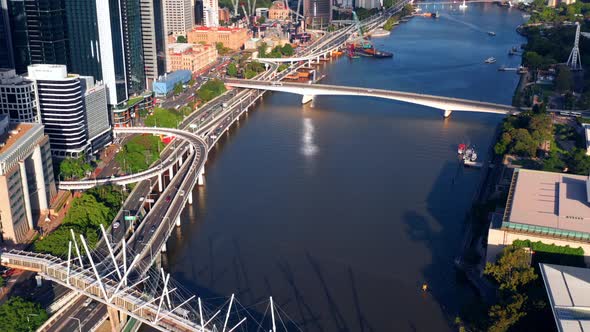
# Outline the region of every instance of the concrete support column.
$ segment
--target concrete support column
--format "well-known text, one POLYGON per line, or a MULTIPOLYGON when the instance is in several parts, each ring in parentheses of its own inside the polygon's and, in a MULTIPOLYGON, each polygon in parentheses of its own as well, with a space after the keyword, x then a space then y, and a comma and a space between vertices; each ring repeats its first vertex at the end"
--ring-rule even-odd
POLYGON ((183 158, 182 153, 179 157, 178 162, 179 167, 181 166, 183 162, 183 158))
POLYGON ((34 164, 35 177, 37 184, 39 207, 42 213, 48 209, 48 201, 46 191, 46 185, 44 177, 43 165, 41 151, 38 144, 33 151, 32 159, 34 164))
POLYGON ((180 216, 178 216, 175 223, 177 227, 178 226, 181 226, 181 220, 180 216))
POLYGON ((163 184, 162 173, 161 173, 159 174, 158 175, 158 189, 160 193, 163 191, 163 184))
POLYGON ((169 168, 169 175, 172 182, 172 179, 174 175, 174 170, 173 166, 175 165, 171 165, 169 168))
POLYGON ((302 100, 302 104, 305 104, 310 102, 313 101, 314 97, 314 95, 303 95, 302 100))
POLYGON ((194 147, 191 143, 189 146, 190 153, 193 153, 194 151, 194 147))
POLYGON ((192 205, 193 203, 193 196, 192 191, 191 191, 187 193, 188 197, 188 201, 187 201, 189 205, 192 205))
POLYGON ((26 214, 28 225, 30 229, 34 229, 31 207, 27 176, 26 171, 25 163, 23 161, 19 162, 21 177, 21 182, 24 199, 26 214))
POLYGON ((452 112, 452 110, 445 110, 443 116, 445 118, 451 117, 450 116, 452 112))
POLYGON ((111 325, 111 330, 114 331, 120 331, 121 329, 121 325, 118 311, 115 309, 109 306, 107 306, 107 311, 109 316, 109 320, 111 325))
POLYGON ((203 184, 204 186, 204 171, 201 171, 198 176, 198 185, 202 186, 203 184))
POLYGON ((167 251, 166 243, 164 243, 161 248, 161 252, 164 253, 167 251))

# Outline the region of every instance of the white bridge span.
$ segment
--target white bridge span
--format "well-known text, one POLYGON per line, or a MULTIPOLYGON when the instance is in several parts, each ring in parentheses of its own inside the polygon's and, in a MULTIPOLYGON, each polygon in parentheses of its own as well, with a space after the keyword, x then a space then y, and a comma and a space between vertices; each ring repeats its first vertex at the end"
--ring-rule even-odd
POLYGON ((421 105, 442 110, 445 118, 450 116, 452 111, 477 112, 503 114, 516 114, 520 112, 518 108, 508 105, 485 102, 433 95, 412 93, 399 91, 356 87, 316 84, 281 82, 268 82, 237 79, 226 79, 226 85, 239 88, 257 89, 264 90, 284 92, 298 94, 303 96, 302 103, 306 103, 312 101, 316 95, 337 95, 373 97, 387 99, 421 105))

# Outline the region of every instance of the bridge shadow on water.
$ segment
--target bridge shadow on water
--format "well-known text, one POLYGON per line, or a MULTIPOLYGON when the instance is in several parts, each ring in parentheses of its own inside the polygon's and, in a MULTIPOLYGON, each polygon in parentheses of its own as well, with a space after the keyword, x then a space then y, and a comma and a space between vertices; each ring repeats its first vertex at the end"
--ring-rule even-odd
POLYGON ((469 311, 469 307, 480 306, 481 302, 461 272, 455 268, 454 260, 461 252, 466 216, 471 206, 471 199, 475 192, 473 183, 465 185, 465 181, 473 181, 473 175, 467 172, 481 172, 478 170, 468 169, 455 162, 448 162, 442 167, 426 201, 426 212, 410 209, 405 212, 402 219, 405 224, 405 230, 412 241, 423 244, 428 250, 431 257, 430 263, 424 266, 421 271, 423 276, 422 284, 415 286, 420 287, 425 283, 429 289, 422 295, 426 298, 430 298, 440 309, 447 321, 450 328, 455 317, 469 311))

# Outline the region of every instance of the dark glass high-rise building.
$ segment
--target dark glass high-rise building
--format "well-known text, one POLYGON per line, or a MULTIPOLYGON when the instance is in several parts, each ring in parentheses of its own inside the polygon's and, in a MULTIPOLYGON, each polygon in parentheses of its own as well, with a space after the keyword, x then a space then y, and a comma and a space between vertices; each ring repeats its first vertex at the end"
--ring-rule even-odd
POLYGON ((201 0, 195 0, 194 5, 194 23, 197 25, 203 25, 203 1, 201 0))
POLYGON ((8 5, 7 0, 0 0, 0 68, 14 68, 14 63, 12 43, 12 39, 10 25, 10 21, 8 13, 8 5))
POLYGON ((10 20, 10 25, 12 32, 12 41, 14 53, 15 67, 17 73, 26 73, 28 65, 48 63, 53 64, 68 64, 67 42, 67 28, 64 4, 62 0, 7 0, 8 9, 10 20))
POLYGON ((121 0, 121 7, 123 34, 123 41, 126 57, 127 78, 128 95, 135 95, 144 91, 146 87, 146 79, 142 39, 142 26, 140 6, 140 0, 121 0))
POLYGON ((157 75, 159 76, 165 74, 166 70, 166 37, 164 15, 163 0, 153 0, 154 16, 155 40, 156 49, 157 57, 157 75))
POLYGON ((96 80, 104 82, 108 89, 108 98, 109 104, 114 105, 124 101, 128 98, 127 89, 126 59, 124 49, 122 23, 120 15, 119 0, 67 0, 66 5, 67 19, 70 43, 70 54, 71 64, 68 71, 86 76, 93 76, 96 80))

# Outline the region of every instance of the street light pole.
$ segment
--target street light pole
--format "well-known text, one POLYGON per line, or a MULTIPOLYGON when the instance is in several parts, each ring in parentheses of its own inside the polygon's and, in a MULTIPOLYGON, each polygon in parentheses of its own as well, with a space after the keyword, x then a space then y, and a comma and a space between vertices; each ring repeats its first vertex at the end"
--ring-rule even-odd
POLYGON ((78 323, 79 328, 79 332, 82 332, 81 326, 81 322, 80 319, 77 318, 72 316, 69 316, 68 319, 72 319, 77 321, 78 323))

